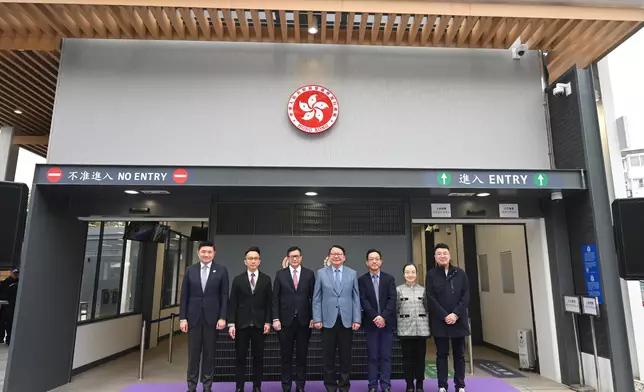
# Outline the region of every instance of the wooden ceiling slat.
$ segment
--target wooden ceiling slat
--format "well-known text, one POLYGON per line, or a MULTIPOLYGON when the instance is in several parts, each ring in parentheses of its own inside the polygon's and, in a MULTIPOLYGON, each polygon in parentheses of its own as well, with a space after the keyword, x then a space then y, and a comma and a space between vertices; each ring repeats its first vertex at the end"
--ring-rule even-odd
POLYGON ((296 44, 301 42, 301 32, 300 19, 300 15, 299 11, 294 11, 294 34, 296 44))
MULTIPOLYGON (((120 16, 124 19, 125 23, 131 25, 138 34, 138 38, 143 39, 148 39, 148 32, 144 23, 142 19, 138 14, 135 9, 131 7, 126 8, 121 6, 121 11, 120 16)), ((178 14, 176 18, 179 18, 178 14)))
POLYGON ((423 46, 427 45, 428 40, 431 33, 434 27, 436 21, 438 17, 437 15, 428 15, 426 19, 426 21, 422 29, 421 30, 420 45, 423 46))
POLYGON ((14 16, 12 11, 5 3, 0 3, 0 14, 2 18, 6 23, 6 24, 10 26, 12 30, 16 31, 18 35, 24 36, 28 36, 27 30, 23 23, 14 16))
POLYGON ((246 11, 241 9, 236 9, 235 12, 237 16, 237 20, 240 26, 243 38, 246 42, 250 40, 250 32, 246 11))
POLYGON ((387 45, 389 41, 397 15, 389 13, 387 17, 387 22, 384 29, 383 39, 382 43, 383 45, 387 45))
POLYGON ((321 15, 320 26, 321 41, 322 43, 326 43, 327 37, 327 12, 323 11, 321 15))
MULTIPOLYGON (((73 22, 80 27, 81 31, 84 33, 84 37, 90 38, 94 38, 96 36, 96 32, 87 19, 84 18, 80 9, 80 6, 76 4, 71 4, 69 5, 63 6, 66 13, 73 22)), ((103 38, 99 36, 98 38, 103 38)))
POLYGON ((179 39, 184 40, 186 39, 186 29, 184 24, 176 8, 164 7, 163 10, 170 22, 179 39))
POLYGON ((409 45, 413 45, 414 43, 418 44, 416 42, 416 38, 418 34, 420 26, 424 18, 424 15, 419 14, 415 14, 413 17, 413 21, 409 29, 408 40, 409 45))
POLYGON ((510 31, 514 26, 516 22, 516 18, 507 18, 501 25, 494 36, 493 47, 499 49, 503 48, 505 46, 504 43, 510 31))
POLYGON ((112 38, 120 38, 121 32, 117 23, 107 11, 105 6, 93 6, 93 4, 90 8, 95 15, 103 24, 105 26, 112 36, 112 38))
MULTIPOLYGON (((43 85, 42 87, 33 82, 30 77, 22 71, 21 67, 17 66, 13 60, 8 58, 5 58, 2 60, 6 60, 16 67, 15 68, 7 66, 6 69, 0 68, 0 73, 4 74, 5 76, 18 83, 22 84, 22 88, 30 91, 37 96, 44 95, 52 99, 54 98, 55 94, 54 89, 50 86, 43 85), (35 92, 33 89, 37 90, 39 92, 35 92)), ((43 82, 37 81, 41 84, 43 82)))
POLYGON ((164 35, 164 39, 172 39, 173 35, 173 30, 172 25, 170 20, 164 11, 162 7, 152 7, 150 11, 159 25, 160 28, 164 35))
POLYGON ((370 34, 370 42, 373 46, 377 41, 379 36, 380 31, 380 27, 382 22, 383 13, 376 13, 374 16, 374 20, 372 28, 370 34))
POLYGON ((598 32, 601 28, 606 26, 610 22, 600 21, 594 21, 592 26, 591 26, 582 33, 569 42, 563 42, 559 44, 557 48, 553 49, 551 57, 548 62, 552 67, 556 68, 561 61, 565 61, 566 57, 572 56, 578 58, 576 55, 586 43, 592 41, 593 37, 596 37, 598 32))
POLYGON ((544 38, 540 44, 541 47, 545 49, 551 49, 553 43, 559 36, 564 36, 577 25, 578 25, 580 21, 574 20, 568 20, 559 28, 558 28, 548 35, 545 35, 544 38))
POLYGON ((368 13, 362 13, 361 16, 361 20, 359 28, 358 39, 358 43, 360 44, 364 44, 365 42, 366 30, 367 27, 368 13))
POLYGON ((16 109, 20 109, 24 112, 30 112, 41 120, 45 120, 47 121, 51 119, 52 112, 51 105, 53 105, 53 100, 34 100, 33 97, 38 97, 36 96, 23 97, 28 94, 24 89, 18 90, 19 87, 10 80, 3 80, 3 86, 7 86, 13 88, 6 91, 0 86, 0 99, 4 100, 9 104, 13 103, 16 109))
POLYGON ((134 38, 134 29, 132 25, 124 21, 124 19, 119 16, 120 12, 115 8, 109 7, 105 9, 106 14, 116 22, 120 29, 126 37, 130 38, 134 38))
POLYGON ((224 20, 226 25, 226 29, 228 33, 228 35, 232 40, 236 40, 236 25, 233 19, 230 9, 222 9, 223 17, 224 15, 224 20))
POLYGON ((136 7, 135 11, 138 16, 142 21, 145 26, 152 37, 156 39, 160 39, 161 35, 160 34, 160 25, 151 10, 147 7, 136 7))
POLYGON ((219 14, 219 10, 216 8, 208 8, 208 12, 214 31, 216 35, 219 40, 223 40, 224 38, 224 30, 222 22, 219 14))
POLYGON ((400 21, 396 29, 396 36, 395 41, 396 45, 400 45, 400 44, 407 29, 408 23, 411 16, 408 14, 404 14, 400 16, 400 21))
POLYGON ((346 41, 344 41, 348 44, 352 44, 351 43, 353 32, 353 28, 355 16, 355 13, 351 12, 350 12, 348 16, 346 28, 345 33, 346 31, 346 41))
MULTIPOLYGON (((273 11, 267 9, 264 11, 266 16, 267 30, 270 41, 275 41, 275 29, 273 15, 273 11)), ((322 22, 322 33, 323 37, 326 32, 326 24, 322 22)), ((323 19, 324 21, 326 17, 326 13, 323 13, 323 19)))
POLYGON ((212 38, 212 30, 209 22, 205 14, 206 10, 202 8, 194 8, 193 11, 198 21, 198 26, 203 38, 209 42, 212 38))
POLYGON ((260 19, 259 12, 258 10, 251 10, 251 15, 255 32, 256 38, 257 40, 261 41, 262 39, 262 24, 260 19))
POLYGON ((191 9, 183 7, 178 9, 184 24, 189 32, 192 39, 197 41, 199 38, 199 31, 195 17, 192 16, 191 9))
POLYGON ((20 63, 22 66, 19 66, 22 68, 23 66, 29 69, 33 74, 39 76, 38 80, 39 79, 43 80, 48 86, 55 85, 56 81, 56 76, 43 71, 37 68, 24 58, 24 56, 20 56, 18 52, 12 51, 8 51, 4 53, 0 50, 0 57, 10 57, 14 60, 20 63))
POLYGON ((480 46, 481 48, 487 47, 494 37, 495 38, 497 33, 506 20, 506 18, 493 18, 492 25, 487 29, 483 35, 480 46))
POLYGON ((42 36, 40 35, 54 36, 55 34, 49 25, 45 23, 44 24, 37 20, 36 16, 30 13, 25 11, 21 4, 10 4, 8 5, 15 17, 27 26, 27 28, 33 36, 42 36))
POLYGON ((102 38, 108 38, 108 29, 106 25, 98 16, 95 12, 94 7, 85 5, 78 8, 78 10, 81 14, 88 22, 98 34, 102 38))
POLYGON ((505 49, 509 48, 517 40, 530 24, 532 20, 530 19, 524 19, 518 18, 520 19, 516 19, 514 26, 510 30, 507 35, 505 43, 505 49))
POLYGON ((480 18, 478 17, 467 17, 465 21, 462 25, 458 32, 456 46, 461 48, 467 40, 468 37, 472 31, 475 25, 480 18))
POLYGON ((279 10, 278 15, 279 13, 279 18, 281 37, 282 42, 284 43, 288 42, 288 28, 286 18, 286 12, 283 10, 279 10))
POLYGON ((432 46, 437 46, 445 33, 447 26, 451 19, 451 16, 441 15, 438 23, 433 32, 432 37, 432 46))
POLYGON ((462 25, 465 18, 464 16, 457 16, 453 18, 448 27, 445 36, 445 43, 444 41, 446 47, 453 46, 452 44, 455 37, 462 25))
POLYGON ((333 38, 332 42, 333 44, 337 44, 339 39, 340 26, 341 22, 341 15, 340 11, 335 13, 335 18, 333 30, 333 38))

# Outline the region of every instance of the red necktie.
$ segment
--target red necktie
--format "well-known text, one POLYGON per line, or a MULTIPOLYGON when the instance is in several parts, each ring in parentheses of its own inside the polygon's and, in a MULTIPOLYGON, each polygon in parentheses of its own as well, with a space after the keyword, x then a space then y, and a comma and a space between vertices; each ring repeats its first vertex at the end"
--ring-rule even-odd
POLYGON ((251 282, 250 280, 252 291, 254 291, 255 287, 254 273, 251 273, 251 282))

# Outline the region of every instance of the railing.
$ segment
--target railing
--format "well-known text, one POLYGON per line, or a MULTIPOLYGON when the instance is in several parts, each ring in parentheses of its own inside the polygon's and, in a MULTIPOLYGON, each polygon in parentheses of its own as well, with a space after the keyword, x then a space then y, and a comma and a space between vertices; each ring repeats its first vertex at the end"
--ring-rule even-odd
POLYGON ((139 368, 139 372, 138 379, 141 380, 143 379, 144 367, 144 358, 146 338, 146 330, 147 326, 167 320, 171 320, 169 332, 169 337, 168 360, 167 358, 168 363, 172 363, 173 343, 174 329, 176 314, 172 313, 171 312, 170 316, 165 317, 154 320, 147 322, 145 320, 142 322, 141 337, 140 351, 139 368))

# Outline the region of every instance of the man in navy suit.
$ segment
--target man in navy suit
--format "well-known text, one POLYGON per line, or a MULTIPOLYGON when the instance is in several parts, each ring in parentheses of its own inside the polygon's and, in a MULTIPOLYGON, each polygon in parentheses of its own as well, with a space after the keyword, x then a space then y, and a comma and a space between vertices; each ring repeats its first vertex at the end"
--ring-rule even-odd
POLYGON ((181 331, 188 334, 189 343, 188 350, 188 369, 187 374, 188 392, 196 391, 199 373, 199 364, 201 358, 201 376, 204 392, 211 392, 215 366, 215 353, 218 331, 225 328, 228 302, 228 272, 224 266, 214 263, 215 247, 212 242, 206 241, 200 243, 198 253, 200 262, 187 268, 182 284, 180 306, 180 327, 181 331))
POLYGON ((296 348, 295 377, 296 392, 304 392, 306 373, 307 356, 312 324, 312 301, 315 282, 315 272, 302 266, 302 250, 294 245, 287 250, 288 267, 279 270, 276 274, 273 289, 273 327, 278 333, 281 350, 282 374, 281 378, 283 392, 291 392, 293 368, 292 364, 294 345, 296 348))
POLYGON ((393 334, 396 329, 396 303, 397 299, 395 278, 391 275, 381 271, 382 259, 381 252, 375 249, 370 249, 366 255, 366 265, 370 271, 358 278, 361 304, 363 311, 364 329, 367 343, 369 392, 376 392, 378 387, 379 361, 380 363, 380 386, 383 392, 391 392, 391 355, 393 343, 393 334))
POLYGON ((361 320, 360 301, 356 271, 344 265, 346 258, 344 248, 338 245, 333 245, 329 251, 330 266, 318 270, 314 288, 313 305, 313 317, 314 327, 322 330, 322 346, 324 373, 323 379, 327 392, 335 392, 338 388, 343 392, 348 392, 350 388, 351 354, 353 339, 353 331, 357 331, 360 327, 361 320), (336 347, 339 353, 340 371, 340 379, 338 383, 335 368, 336 347))

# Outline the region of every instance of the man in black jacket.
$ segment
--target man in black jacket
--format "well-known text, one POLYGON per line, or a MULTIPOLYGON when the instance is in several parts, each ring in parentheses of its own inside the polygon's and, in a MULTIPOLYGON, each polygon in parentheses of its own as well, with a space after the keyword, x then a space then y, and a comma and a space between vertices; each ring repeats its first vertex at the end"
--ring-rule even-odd
POLYGON ((379 380, 383 392, 391 392, 391 355, 393 344, 393 335, 396 328, 396 306, 397 298, 395 278, 391 275, 381 271, 382 260, 381 252, 375 249, 369 249, 366 254, 366 264, 369 271, 358 279, 361 306, 363 311, 363 326, 366 337, 368 360, 368 384, 369 392, 377 392, 379 380))
POLYGON ((428 271, 426 279, 426 293, 430 316, 430 326, 437 350, 437 367, 439 392, 447 392, 448 384, 448 367, 449 345, 451 339, 453 354, 455 387, 458 392, 465 392, 465 337, 470 334, 468 319, 469 287, 469 282, 465 272, 461 269, 451 265, 449 248, 446 244, 440 243, 435 245, 434 252, 436 267, 428 271))
POLYGON ((273 289, 273 327, 278 333, 278 337, 280 341, 282 374, 281 378, 283 391, 290 391, 292 386, 292 375, 293 371, 292 362, 294 344, 296 347, 295 377, 296 392, 303 392, 305 384, 308 346, 311 334, 312 322, 312 300, 315 283, 315 275, 312 270, 302 267, 302 253, 299 247, 294 246, 287 249, 287 256, 288 266, 280 270, 276 273, 273 289))
POLYGON ((260 250, 256 247, 250 247, 245 254, 245 263, 247 267, 247 271, 235 277, 232 284, 230 297, 228 318, 229 322, 229 335, 235 340, 236 354, 235 376, 236 392, 242 392, 244 387, 247 354, 250 341, 253 362, 253 370, 252 379, 254 392, 260 392, 263 373, 263 358, 265 335, 270 332, 272 300, 272 289, 271 278, 257 269, 261 263, 260 250))
POLYGON ((214 263, 215 247, 212 242, 204 241, 199 244, 198 253, 200 262, 192 265, 186 269, 181 289, 180 310, 180 327, 181 331, 188 334, 188 370, 187 374, 188 392, 196 391, 199 372, 199 364, 201 359, 201 375, 204 391, 211 391, 215 366, 215 353, 218 331, 225 329, 228 298, 228 272, 224 266, 214 263))

